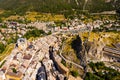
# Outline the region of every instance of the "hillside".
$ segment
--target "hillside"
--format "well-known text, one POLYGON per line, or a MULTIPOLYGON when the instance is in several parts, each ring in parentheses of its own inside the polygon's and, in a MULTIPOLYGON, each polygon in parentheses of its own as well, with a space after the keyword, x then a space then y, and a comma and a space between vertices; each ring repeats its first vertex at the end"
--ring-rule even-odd
POLYGON ((18 13, 22 12, 31 11, 35 11, 49 13, 47 12, 53 13, 57 13, 66 12, 66 11, 75 9, 77 10, 81 10, 83 9, 83 5, 85 9, 90 11, 91 12, 98 12, 112 10, 114 9, 112 5, 112 4, 114 0, 109 0, 111 1, 107 0, 87 0, 89 1, 85 3, 86 0, 0 0, 0 9, 11 10, 12 10, 18 13))
MULTIPOLYGON (((24 11, 29 10, 31 10, 43 12, 56 12, 64 10, 68 10, 74 8, 79 8, 83 5, 81 4, 80 6, 76 6, 76 4, 75 0, 0 0, 0 7, 1 9, 14 10, 12 9, 17 10, 26 10, 24 11)), ((83 2, 83 0, 80 0, 79 3, 83 2)))

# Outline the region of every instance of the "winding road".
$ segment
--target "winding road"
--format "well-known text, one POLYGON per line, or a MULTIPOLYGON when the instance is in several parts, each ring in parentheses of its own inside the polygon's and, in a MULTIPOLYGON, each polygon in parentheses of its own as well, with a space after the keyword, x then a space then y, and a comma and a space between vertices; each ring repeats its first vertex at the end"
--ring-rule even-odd
MULTIPOLYGON (((62 52, 64 47, 64 43, 63 41, 62 47, 60 51, 60 57, 67 62, 72 64, 78 67, 83 70, 83 67, 81 65, 67 59, 62 55, 62 52)), ((86 29, 78 29, 80 30, 75 30, 65 31, 68 32, 72 32, 74 35, 74 33, 78 33, 78 31, 84 32, 85 31, 90 31, 86 29)))
POLYGON ((83 69, 83 67, 76 63, 65 58, 62 54, 62 52, 64 47, 64 43, 63 41, 62 49, 60 51, 60 57, 67 62, 72 64, 82 69, 83 69))
MULTIPOLYGON (((87 71, 87 66, 86 67, 82 67, 81 65, 67 59, 62 55, 62 53, 64 46, 64 41, 62 44, 62 47, 60 51, 60 57, 67 62, 72 64, 83 70, 84 70, 85 74, 84 72, 83 78, 85 78, 87 71)), ((88 29, 80 29, 78 30, 73 31, 69 31, 67 32, 72 32, 73 34, 78 33, 79 33, 79 31, 83 32, 88 31, 88 35, 87 42, 90 35, 90 30, 88 29)), ((85 54, 83 62, 84 61, 86 62, 83 64, 87 65, 87 60, 86 61, 87 57, 87 54, 85 54)))

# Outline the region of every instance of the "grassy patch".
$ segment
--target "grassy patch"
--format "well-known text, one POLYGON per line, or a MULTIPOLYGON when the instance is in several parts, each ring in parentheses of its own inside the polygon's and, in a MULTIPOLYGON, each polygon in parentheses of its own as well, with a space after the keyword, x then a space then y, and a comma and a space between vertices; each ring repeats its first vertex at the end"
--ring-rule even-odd
POLYGON ((3 66, 6 61, 5 59, 0 65, 0 68, 3 66))
POLYGON ((72 42, 75 38, 75 36, 71 36, 73 37, 70 37, 66 40, 64 42, 63 55, 64 56, 68 59, 77 63, 81 63, 80 62, 75 53, 74 48, 73 50, 71 44, 72 42))
POLYGON ((42 21, 61 21, 65 19, 64 15, 58 15, 60 14, 54 15, 53 15, 49 13, 45 14, 47 13, 41 13, 33 12, 29 12, 29 14, 28 12, 26 16, 25 14, 26 19, 32 21, 37 21, 35 20, 42 21))
MULTIPOLYGON (((97 41, 101 39, 106 45, 112 46, 113 43, 119 43, 120 41, 120 34, 119 36, 120 32, 115 33, 113 32, 91 32, 89 38, 87 39, 91 42, 95 42, 93 41, 99 42, 97 41)), ((83 42, 84 41, 86 37, 87 38, 88 37, 88 33, 82 33, 82 34, 81 38, 83 42)))
POLYGON ((5 49, 0 55, 0 61, 6 57, 6 56, 10 54, 14 47, 14 44, 9 44, 5 49))

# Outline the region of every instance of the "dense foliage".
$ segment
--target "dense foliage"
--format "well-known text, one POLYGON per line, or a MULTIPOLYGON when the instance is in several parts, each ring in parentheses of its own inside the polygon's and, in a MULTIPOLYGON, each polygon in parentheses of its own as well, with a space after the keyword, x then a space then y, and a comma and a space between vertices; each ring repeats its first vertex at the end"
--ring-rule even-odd
POLYGON ((102 79, 101 79, 97 76, 89 72, 87 72, 85 79, 86 80, 104 80, 102 79))
POLYGON ((70 72, 72 76, 76 77, 80 75, 79 74, 78 72, 73 70, 73 71, 70 72))
POLYGON ((111 68, 105 66, 103 62, 99 62, 95 63, 90 62, 89 65, 92 69, 93 71, 93 73, 88 72, 86 75, 85 80, 119 80, 120 79, 119 75, 120 77, 120 72, 117 71, 111 68))
POLYGON ((91 12, 97 13, 96 12, 109 11, 114 10, 114 9, 113 5, 112 7, 113 3, 114 0, 111 0, 111 2, 104 2, 107 0, 88 0, 88 1, 87 5, 85 9, 90 11, 91 12))
POLYGON ((12 37, 7 40, 7 44, 16 43, 16 41, 17 41, 19 37, 17 36, 14 38, 12 37))
MULTIPOLYGON (((83 10, 83 6, 85 2, 85 0, 0 0, 0 8, 3 9, 9 10, 13 11, 11 12, 8 11, 7 13, 8 15, 13 14, 17 14, 22 15, 27 11, 34 11, 48 13, 62 13, 66 15, 70 14, 71 13, 73 9, 78 10, 83 10)), ((105 0, 88 0, 88 1, 85 7, 85 10, 87 10, 91 12, 98 12, 112 10, 114 9, 112 5, 112 4, 114 0, 111 0, 111 2, 105 2, 105 0)))
POLYGON ((116 0, 116 2, 114 4, 116 11, 117 14, 119 18, 118 18, 120 21, 120 0, 116 0))
POLYGON ((61 63, 65 66, 67 66, 66 62, 62 59, 61 63))
POLYGON ((24 36, 25 38, 29 39, 31 37, 39 37, 43 35, 44 34, 46 33, 42 30, 34 29, 32 30, 27 32, 24 36))
POLYGON ((2 25, 1 28, 7 28, 7 26, 6 25, 2 25))
POLYGON ((5 59, 0 65, 0 68, 3 66, 6 61, 5 59))
POLYGON ((2 53, 5 49, 5 45, 4 44, 0 42, 0 53, 2 53))
POLYGON ((14 68, 12 68, 12 71, 15 73, 17 73, 17 70, 14 68))

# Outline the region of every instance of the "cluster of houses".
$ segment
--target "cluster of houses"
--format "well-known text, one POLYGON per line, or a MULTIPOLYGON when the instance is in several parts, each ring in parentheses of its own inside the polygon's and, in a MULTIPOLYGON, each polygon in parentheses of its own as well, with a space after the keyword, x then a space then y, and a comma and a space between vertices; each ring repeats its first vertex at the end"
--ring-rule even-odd
POLYGON ((36 21, 38 22, 33 22, 26 24, 15 22, 11 21, 10 23, 9 21, 1 23, 0 26, 4 26, 3 25, 7 26, 7 28, 0 28, 0 41, 4 43, 5 43, 6 38, 9 39, 10 37, 16 37, 15 33, 16 34, 17 34, 18 37, 22 37, 27 31, 32 30, 28 27, 35 27, 39 29, 44 30, 47 34, 50 30, 52 32, 63 31, 76 30, 80 30, 84 29, 91 30, 91 31, 97 28, 99 29, 106 28, 110 30, 115 30, 120 31, 120 24, 116 22, 113 20, 97 20, 90 22, 84 23, 86 22, 76 19, 72 20, 69 20, 64 22, 64 26, 62 23, 60 26, 57 26, 55 22, 42 22, 36 21), (12 33, 12 36, 11 35, 12 33))
POLYGON ((56 25, 57 24, 53 23, 52 22, 53 26, 50 25, 52 24, 48 25, 48 30, 51 30, 53 32, 62 31, 77 30, 87 29, 92 31, 93 30, 97 28, 99 29, 106 28, 109 30, 115 30, 120 31, 120 24, 116 22, 114 21, 116 20, 106 20, 108 19, 104 20, 96 20, 89 22, 86 23, 86 22, 76 19, 73 20, 62 22, 60 26, 56 26, 56 25))
MULTIPOLYGON (((69 72, 69 68, 68 70, 61 62, 62 60, 61 58, 57 53, 60 47, 61 41, 58 36, 53 35, 49 35, 38 39, 31 42, 29 42, 24 38, 20 38, 18 39, 16 44, 15 47, 11 53, 11 54, 4 58, 5 59, 0 62, 1 66, 0 67, 0 80, 37 80, 54 80, 58 79, 59 80, 63 80, 65 79, 65 75, 67 76, 69 72)), ((27 24, 22 24, 14 22, 6 22, 3 24, 1 24, 1 26, 6 24, 7 28, 0 28, 1 32, 0 33, 0 41, 4 42, 5 44, 5 38, 9 38, 12 36, 10 36, 11 34, 15 35, 17 33, 18 36, 21 37, 29 30, 31 30, 31 29, 27 27, 33 26, 36 27, 36 28, 44 30, 46 32, 50 32, 48 31, 54 32, 67 31, 72 30, 76 30, 85 29, 92 30, 95 28, 100 28, 102 24, 103 25, 107 28, 111 28, 113 25, 113 23, 115 21, 109 20, 110 21, 104 20, 106 21, 97 20, 85 24, 85 23, 76 19, 74 20, 73 20, 66 22, 66 26, 59 26, 55 27, 51 26, 51 24, 55 25, 55 23, 53 22, 34 22, 27 24), (109 23, 110 24, 105 24, 105 23, 109 23)), ((118 22, 114 24, 115 26, 119 26, 118 22)))
POLYGON ((62 74, 67 74, 69 70, 61 63, 61 57, 56 53, 59 49, 60 45, 60 38, 56 36, 50 35, 49 36, 43 37, 38 39, 31 42, 29 42, 24 38, 20 38, 18 39, 14 49, 13 50, 10 55, 9 55, 2 61, 1 62, 2 66, 0 68, 0 80, 43 80, 56 80, 56 77, 59 80, 64 80, 65 76, 62 74), (50 46, 53 46, 54 48, 52 53, 50 51, 50 46), (52 59, 50 56, 51 54, 56 54, 53 57, 52 59), (60 71, 61 69, 62 71, 62 72, 60 71))
POLYGON ((11 38, 15 38, 16 36, 16 35, 20 37, 21 37, 29 30, 27 29, 26 29, 25 25, 17 23, 18 22, 4 22, 0 24, 0 42, 4 42, 5 45, 7 43, 6 39, 7 40, 11 38), (6 28, 2 28, 2 26, 6 26, 6 28))

